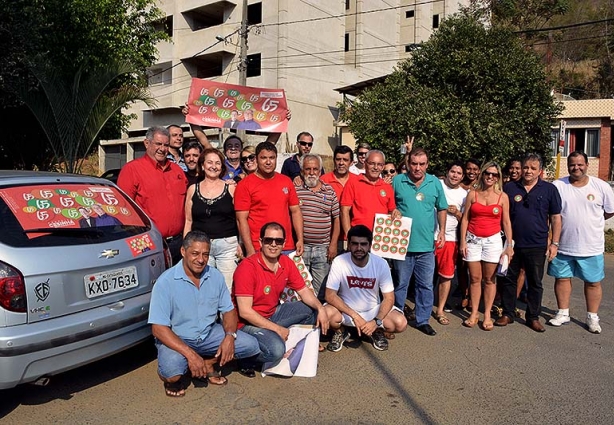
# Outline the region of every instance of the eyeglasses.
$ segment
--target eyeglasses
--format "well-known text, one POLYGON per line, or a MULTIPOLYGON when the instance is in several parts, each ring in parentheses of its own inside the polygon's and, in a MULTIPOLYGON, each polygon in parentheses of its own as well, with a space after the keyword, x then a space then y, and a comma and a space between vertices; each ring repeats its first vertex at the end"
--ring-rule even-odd
POLYGON ((383 163, 367 162, 366 161, 367 165, 377 168, 383 168, 385 164, 383 163))
POLYGON ((394 169, 390 169, 388 170, 384 170, 381 172, 382 176, 385 176, 389 174, 392 175, 392 174, 396 174, 396 170, 394 169))
POLYGON ((300 141, 298 142, 300 146, 307 147, 311 147, 313 146, 313 142, 310 142, 300 141))
POLYGON ((248 156, 242 156, 241 158, 241 162, 255 161, 256 155, 254 154, 252 154, 248 156))
POLYGON ((263 244, 268 245, 273 245, 275 242, 275 245, 283 245, 285 241, 284 238, 280 238, 264 237, 262 240, 263 244))
POLYGON ((365 155, 369 152, 359 152, 358 151, 357 156, 367 156, 365 155))
POLYGON ((484 176, 497 177, 497 178, 499 177, 499 173, 495 172, 496 173, 485 171, 483 173, 484 176))

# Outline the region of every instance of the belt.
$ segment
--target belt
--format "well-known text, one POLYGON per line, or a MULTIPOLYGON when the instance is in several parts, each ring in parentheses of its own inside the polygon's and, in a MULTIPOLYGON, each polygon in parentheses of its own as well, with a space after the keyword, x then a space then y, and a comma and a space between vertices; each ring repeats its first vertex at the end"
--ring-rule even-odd
POLYGON ((182 234, 179 234, 174 236, 168 237, 167 237, 164 239, 168 242, 170 242, 174 240, 178 239, 182 237, 182 234))

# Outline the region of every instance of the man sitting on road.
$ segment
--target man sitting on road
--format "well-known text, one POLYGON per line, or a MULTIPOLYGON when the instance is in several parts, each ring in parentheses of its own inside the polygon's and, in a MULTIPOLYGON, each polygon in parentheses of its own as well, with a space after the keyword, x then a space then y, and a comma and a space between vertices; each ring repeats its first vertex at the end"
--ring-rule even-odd
POLYGON ((311 289, 307 287, 298 269, 291 258, 281 254, 287 236, 282 225, 275 222, 270 222, 261 227, 260 234, 261 250, 241 262, 234 273, 233 284, 233 295, 239 316, 239 328, 256 338, 260 346, 261 354, 256 358, 256 362, 242 361, 239 372, 246 377, 254 377, 257 363, 278 362, 286 352, 285 343, 289 334, 289 326, 297 324, 317 324, 325 334, 328 329, 328 317, 324 308, 311 289), (280 296, 286 286, 297 292, 302 301, 280 303, 280 296), (317 319, 313 313, 317 310, 317 319))
POLYGON ((210 249, 210 240, 204 232, 192 231, 185 236, 181 250, 182 260, 159 277, 152 291, 149 318, 158 351, 158 373, 164 384, 166 395, 170 397, 180 397, 184 395, 186 386, 183 378, 189 368, 192 378, 200 380, 206 384, 223 385, 227 383, 227 379, 213 369, 216 362, 221 366, 236 358, 248 358, 259 354, 258 341, 253 337, 237 330, 237 316, 222 274, 217 269, 207 266, 210 249), (218 312, 222 317, 222 324, 216 323, 218 312))
POLYGON ((401 310, 394 306, 394 287, 389 267, 386 261, 380 257, 369 254, 372 240, 372 233, 365 225, 358 225, 351 228, 348 233, 348 252, 338 256, 332 263, 326 286, 326 304, 325 308, 330 319, 329 325, 336 331, 326 349, 336 352, 341 350, 345 341, 349 338, 349 333, 343 326, 356 327, 359 335, 364 334, 372 338, 373 347, 378 350, 388 350, 388 342, 384 335, 384 330, 391 333, 401 333, 407 328, 407 322, 401 310), (383 301, 379 296, 381 290, 383 301))

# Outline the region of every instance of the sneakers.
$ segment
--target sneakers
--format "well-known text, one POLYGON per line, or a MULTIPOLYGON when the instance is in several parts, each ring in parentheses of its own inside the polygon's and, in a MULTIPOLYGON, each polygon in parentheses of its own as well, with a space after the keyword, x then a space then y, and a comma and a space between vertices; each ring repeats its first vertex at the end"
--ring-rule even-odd
POLYGON ((374 348, 380 351, 383 351, 388 349, 388 342, 384 335, 384 332, 380 329, 376 329, 371 336, 372 340, 372 344, 374 348))
POLYGON ((599 318, 591 319, 593 318, 587 318, 586 324, 587 324, 589 332, 596 334, 600 334, 601 332, 601 327, 599 324, 599 318))
POLYGON ((336 352, 340 351, 343 347, 344 342, 348 340, 350 336, 349 332, 343 327, 335 331, 331 340, 327 346, 327 350, 332 352, 336 352))
MULTIPOLYGON (((570 322, 570 317, 569 315, 565 315, 558 312, 557 312, 555 316, 548 321, 548 322, 551 326, 558 327, 562 326, 562 325, 570 322)), ((598 319, 597 321, 597 327, 598 325, 598 319)))

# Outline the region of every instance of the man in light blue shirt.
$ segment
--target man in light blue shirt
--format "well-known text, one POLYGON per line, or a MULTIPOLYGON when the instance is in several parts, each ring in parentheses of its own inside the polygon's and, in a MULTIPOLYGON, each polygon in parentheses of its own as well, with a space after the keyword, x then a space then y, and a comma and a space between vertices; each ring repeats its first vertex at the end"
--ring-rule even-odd
POLYGON ((186 380, 182 379, 189 369, 192 377, 206 384, 223 385, 227 383, 227 379, 213 369, 216 362, 221 366, 236 358, 246 358, 258 355, 260 351, 257 340, 252 336, 237 330, 237 316, 222 274, 217 269, 207 266, 211 243, 207 235, 199 231, 191 231, 185 236, 181 250, 182 260, 159 277, 152 291, 149 318, 158 351, 158 373, 164 384, 166 395, 170 397, 180 397, 185 394, 186 380), (216 322, 218 312, 222 317, 222 324, 216 322))
MULTIPOLYGON (((433 286, 433 279, 435 268, 435 259, 434 255, 435 241, 436 217, 441 230, 446 228, 446 215, 448 206, 441 182, 435 176, 425 173, 428 166, 428 157, 426 151, 421 148, 414 148, 409 154, 406 165, 408 173, 396 175, 392 183, 395 194, 395 200, 397 208, 404 217, 410 217, 412 221, 409 244, 405 260, 394 260, 394 267, 397 273, 397 281, 395 287, 395 306, 403 310, 411 276, 415 275, 415 312, 416 328, 429 336, 437 335, 435 331, 430 325, 429 321, 434 303, 433 286)), ((441 248, 445 242, 445 232, 439 232, 436 245, 441 248)))

